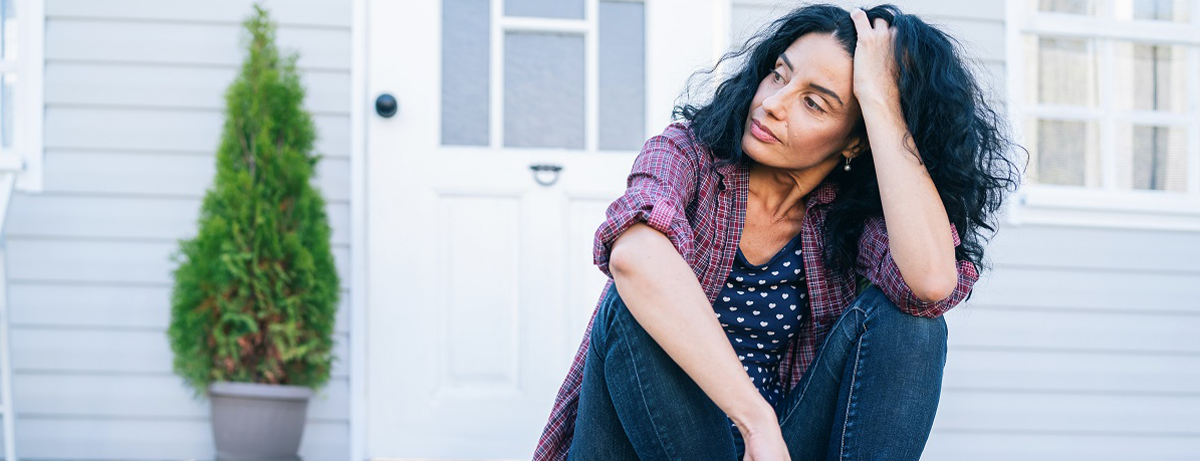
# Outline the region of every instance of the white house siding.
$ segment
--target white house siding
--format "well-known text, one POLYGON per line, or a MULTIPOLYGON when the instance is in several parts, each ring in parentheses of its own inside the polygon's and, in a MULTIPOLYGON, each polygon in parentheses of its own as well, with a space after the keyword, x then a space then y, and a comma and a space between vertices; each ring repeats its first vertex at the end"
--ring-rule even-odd
MULTIPOLYGON (((947 313, 950 349, 939 410, 924 460, 1193 460, 1200 456, 1200 335, 1200 233, 1005 223, 986 253, 995 266, 978 284, 973 299, 947 313)), ((941 25, 965 43, 975 63, 983 69, 998 102, 1005 98, 1005 9, 1002 1, 964 2, 945 0, 894 1, 901 8, 941 25)), ((733 44, 790 7, 762 1, 734 0, 731 15, 733 44)))
MULTIPOLYGON (((17 447, 21 459, 211 459, 213 455, 207 402, 195 401, 172 370, 172 357, 166 336, 173 265, 168 258, 181 238, 193 236, 202 197, 214 174, 214 155, 223 121, 223 92, 235 75, 242 59, 241 22, 251 11, 251 0, 170 1, 152 0, 47 0, 45 34, 45 190, 37 194, 17 194, 11 204, 7 233, 17 447)), ((344 287, 349 287, 350 127, 351 4, 349 0, 277 0, 266 3, 281 26, 277 37, 282 48, 301 52, 299 63, 309 92, 305 103, 314 114, 320 138, 317 148, 324 156, 316 182, 329 202, 335 256, 344 287)), ((307 460, 345 460, 349 452, 348 352, 349 348, 348 293, 344 288, 335 337, 338 359, 330 384, 311 402, 301 455, 307 460)))

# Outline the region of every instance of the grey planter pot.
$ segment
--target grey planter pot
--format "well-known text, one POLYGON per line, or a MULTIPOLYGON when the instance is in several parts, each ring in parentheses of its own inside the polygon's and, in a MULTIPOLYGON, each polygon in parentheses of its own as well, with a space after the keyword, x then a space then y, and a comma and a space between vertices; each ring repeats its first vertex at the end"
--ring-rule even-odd
POLYGON ((212 428, 217 454, 216 461, 299 461, 298 452, 305 425, 308 403, 313 392, 310 388, 299 386, 246 383, 216 382, 209 386, 212 428))

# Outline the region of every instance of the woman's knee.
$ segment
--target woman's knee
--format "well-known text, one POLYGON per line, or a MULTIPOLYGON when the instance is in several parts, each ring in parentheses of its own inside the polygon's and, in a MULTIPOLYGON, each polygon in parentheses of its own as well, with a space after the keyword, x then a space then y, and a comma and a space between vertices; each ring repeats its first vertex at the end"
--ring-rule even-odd
MULTIPOLYGON (((598 355, 605 356, 610 348, 614 346, 616 341, 634 342, 647 340, 651 340, 649 334, 643 330, 630 311, 614 285, 607 294, 593 328, 592 346, 598 355)), ((640 348, 634 346, 635 351, 640 348)))
POLYGON ((611 285, 605 293, 592 324, 589 340, 589 353, 601 361, 606 357, 614 318, 619 309, 623 308, 623 304, 615 285, 611 285))
POLYGON ((945 351, 948 331, 944 318, 940 316, 934 318, 915 316, 903 311, 884 294, 878 287, 872 286, 859 296, 854 303, 867 313, 867 330, 875 329, 882 333, 891 333, 896 336, 893 340, 905 343, 914 348, 927 348, 937 351, 945 351))

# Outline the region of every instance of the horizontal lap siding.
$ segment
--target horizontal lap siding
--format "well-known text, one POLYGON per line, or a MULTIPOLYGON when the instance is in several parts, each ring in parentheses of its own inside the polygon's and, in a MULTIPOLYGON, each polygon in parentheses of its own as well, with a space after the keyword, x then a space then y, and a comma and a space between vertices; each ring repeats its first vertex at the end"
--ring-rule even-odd
MULTIPOLYGON (((45 191, 14 196, 9 212, 7 234, 18 455, 23 459, 213 459, 207 401, 197 401, 171 369, 172 356, 166 336, 174 264, 169 258, 181 239, 194 236, 201 201, 215 174, 214 155, 223 122, 224 91, 235 76, 242 60, 240 23, 252 9, 253 0, 166 2, 158 0, 47 0, 45 36, 45 191)), ((318 127, 317 152, 324 156, 314 180, 328 202, 334 254, 343 285, 334 338, 337 358, 330 383, 312 400, 301 455, 307 460, 344 460, 349 452, 349 374, 350 134, 350 2, 346 0, 294 0, 266 3, 281 26, 278 36, 281 48, 300 52, 298 64, 307 90, 306 103, 318 127)))
MULTIPOLYGON (((1200 233, 1055 226, 1004 224, 986 252, 993 267, 979 282, 970 301, 948 312, 949 350, 938 415, 923 458, 928 461, 955 460, 1193 460, 1200 451, 1200 334, 1200 233)), ((1004 2, 961 2, 946 0, 895 1, 904 11, 916 13, 963 41, 972 63, 977 66, 999 109, 1005 97, 1004 2)), ((791 7, 764 0, 734 0, 731 31, 733 45, 791 7)))

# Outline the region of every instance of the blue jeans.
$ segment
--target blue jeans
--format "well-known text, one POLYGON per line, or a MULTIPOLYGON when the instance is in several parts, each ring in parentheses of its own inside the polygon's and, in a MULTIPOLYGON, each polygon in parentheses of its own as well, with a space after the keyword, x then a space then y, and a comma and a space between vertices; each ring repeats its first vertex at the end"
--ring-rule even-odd
MULTIPOLYGON (((781 431, 793 460, 918 460, 929 436, 939 399, 946 354, 947 327, 944 319, 915 317, 901 311, 873 286, 860 295, 836 321, 800 382, 775 406, 781 431)), ((735 445, 727 416, 651 337, 634 318, 613 286, 608 292, 593 323, 573 439, 567 461, 675 460, 684 461, 706 460, 741 461, 744 449, 735 445)))

